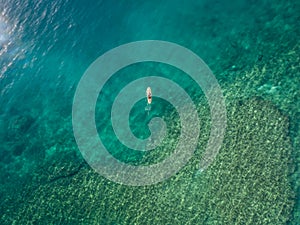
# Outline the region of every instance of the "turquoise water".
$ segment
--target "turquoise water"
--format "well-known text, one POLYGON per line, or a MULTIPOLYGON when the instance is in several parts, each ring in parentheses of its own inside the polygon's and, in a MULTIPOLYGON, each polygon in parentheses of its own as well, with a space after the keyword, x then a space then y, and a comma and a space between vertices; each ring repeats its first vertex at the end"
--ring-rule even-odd
POLYGON ((298 224, 300 219, 300 160, 300 135, 299 131, 300 109, 299 25, 300 5, 298 1, 275 1, 235 0, 230 2, 205 0, 193 1, 84 1, 0 0, 0 144, 1 224, 24 224, 31 221, 38 224, 244 224, 298 224), (155 116, 164 117, 168 125, 168 135, 162 147, 148 153, 132 151, 121 144, 114 135, 110 120, 110 108, 120 89, 133 80, 142 77, 157 75, 171 79, 187 91, 197 107, 197 111, 201 119, 201 134, 195 156, 183 170, 172 178, 152 187, 128 187, 112 183, 94 172, 84 161, 76 144, 72 128, 72 102, 78 82, 91 63, 98 57, 107 51, 122 44, 139 40, 162 40, 177 43, 195 52, 208 64, 222 88, 228 112, 228 130, 219 158, 205 176, 198 173, 197 166, 208 139, 210 126, 209 106, 201 89, 183 72, 166 65, 150 63, 132 65, 120 71, 107 83, 98 99, 95 119, 99 135, 114 156, 125 162, 133 164, 147 164, 157 162, 170 155, 178 137, 178 115, 168 102, 154 97, 150 115, 144 112, 145 100, 138 101, 131 112, 130 125, 134 134, 141 139, 149 137, 148 121, 155 116), (238 208, 229 209, 232 202, 238 208), (248 113, 258 111, 259 116, 248 113))

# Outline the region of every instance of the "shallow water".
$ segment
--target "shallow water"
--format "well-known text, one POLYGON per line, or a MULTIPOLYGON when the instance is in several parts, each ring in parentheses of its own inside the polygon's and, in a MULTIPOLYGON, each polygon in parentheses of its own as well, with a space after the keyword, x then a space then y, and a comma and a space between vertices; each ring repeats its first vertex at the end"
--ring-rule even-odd
MULTIPOLYGON (((222 224, 223 218, 206 209, 201 202, 197 205, 192 199, 183 197, 189 195, 193 196, 199 191, 196 187, 199 177, 194 165, 183 170, 195 183, 190 183, 179 175, 172 180, 166 181, 151 189, 126 188, 97 177, 84 161, 76 144, 72 129, 72 105, 75 92, 80 79, 91 63, 107 51, 122 44, 140 40, 162 40, 176 43, 189 49, 200 56, 211 68, 224 94, 229 117, 240 111, 243 103, 258 96, 268 106, 264 114, 270 116, 270 126, 276 124, 274 136, 283 137, 290 145, 281 157, 289 163, 282 165, 282 171, 290 170, 282 175, 291 191, 281 203, 289 209, 275 222, 295 224, 300 220, 299 176, 300 136, 299 130, 300 112, 299 88, 300 82, 299 51, 299 26, 300 4, 296 1, 250 1, 236 0, 229 3, 225 1, 150 1, 143 2, 129 1, 84 1, 0 0, 0 107, 0 147, 1 219, 1 224, 22 224, 30 219, 39 223, 53 223, 114 224, 181 224, 189 221, 193 224, 222 224), (53 198, 46 198, 47 194, 63 196, 68 187, 67 183, 87 177, 73 197, 68 198, 70 204, 52 204, 53 198), (86 188, 93 193, 93 188, 98 190, 100 197, 85 211, 81 211, 79 202, 86 201, 80 197, 86 188), (164 199, 164 193, 182 193, 172 199, 165 196, 168 206, 160 204, 155 199, 147 202, 147 198, 154 193, 160 193, 157 198, 164 199), (157 202, 157 218, 148 218, 150 202, 157 202), (45 206, 39 211, 38 204, 33 204, 32 209, 21 199, 33 198, 35 203, 42 201, 45 206), (271 116, 276 115, 278 110, 286 120, 284 125, 271 116), (202 215, 207 210, 206 220, 192 220, 191 215, 202 215), (138 199, 135 195, 145 197, 145 214, 137 210, 143 206, 143 199, 138 199), (54 218, 54 214, 45 214, 46 210, 50 211, 55 207, 60 219, 54 218), (66 216, 63 212, 66 206, 74 214, 66 216), (168 215, 178 211, 183 212, 177 217, 168 215), (116 208, 107 202, 116 202, 116 208), (106 213, 97 213, 97 207, 106 213), (178 186, 178 190, 167 192, 178 186), (54 189, 46 193, 49 187, 54 189)), ((99 135, 114 156, 130 164, 147 164, 159 161, 170 154, 177 139, 178 115, 167 101, 155 97, 149 116, 145 111, 145 100, 134 105, 130 119, 130 125, 135 135, 140 138, 147 138, 150 132, 147 125, 152 117, 165 117, 169 125, 169 132, 164 145, 157 150, 147 153, 135 152, 125 147, 117 140, 111 127, 109 110, 118 92, 131 81, 138 78, 156 75, 171 79, 187 91, 197 107, 201 120, 201 135, 195 161, 199 163, 199 156, 206 145, 209 129, 209 106, 201 89, 183 72, 168 66, 149 62, 130 66, 120 71, 107 82, 98 98, 95 118, 99 135)), ((244 114, 239 124, 229 119, 229 130, 242 127, 253 118, 244 114)), ((247 197, 267 201, 264 197, 247 192, 247 197)), ((200 188, 211 185, 204 177, 200 188)), ((273 165, 270 158, 263 156, 266 165, 273 165)), ((233 218, 230 223, 244 224, 233 218)), ((237 144, 229 145, 228 149, 236 149, 237 144)), ((227 133, 228 143, 232 143, 231 135, 227 133)), ((273 214, 266 213, 266 218, 274 218, 273 214)), ((250 147, 255 142, 254 138, 248 142, 250 147)), ((242 174, 231 179, 241 179, 242 174)), ((276 138, 269 137, 275 144, 276 138)), ((221 165, 216 162, 215 169, 221 165)), ((198 196, 197 200, 206 199, 198 196)), ((269 133, 265 132, 267 141, 269 133)), ((276 193, 275 188, 270 195, 276 193)))

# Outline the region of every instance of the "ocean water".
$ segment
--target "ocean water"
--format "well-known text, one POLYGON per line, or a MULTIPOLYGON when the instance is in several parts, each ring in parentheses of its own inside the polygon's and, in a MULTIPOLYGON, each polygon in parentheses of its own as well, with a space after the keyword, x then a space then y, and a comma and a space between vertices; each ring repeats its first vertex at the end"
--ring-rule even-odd
MULTIPOLYGON (((0 192, 0 224, 242 224, 299 224, 300 218, 300 106, 299 25, 300 1, 238 0, 231 1, 211 0, 185 1, 103 1, 63 0, 54 1, 40 0, 0 0, 0 192), (212 165, 203 173, 199 172, 199 163, 208 141, 211 127, 210 107, 203 91, 186 73, 169 65, 151 62, 133 64, 117 72, 104 86, 97 99, 95 121, 99 137, 112 155, 123 162, 132 165, 147 165, 159 162, 171 155, 179 139, 182 126, 178 112, 167 100, 154 96, 150 112, 145 111, 146 98, 140 100, 132 108, 128 122, 133 134, 140 139, 146 139, 151 134, 148 125, 153 117, 163 117, 167 126, 167 134, 162 144, 152 151, 145 152, 132 150, 121 143, 116 136, 110 120, 113 102, 122 88, 136 79, 152 76, 160 76, 174 81, 188 93, 195 105, 200 121, 200 133, 195 154, 181 170, 166 180, 149 186, 129 186, 116 183, 95 172, 84 159, 74 137, 72 123, 72 107, 77 85, 87 69, 99 56, 120 45, 140 40, 161 40, 175 43, 193 51, 210 67, 222 90, 227 111, 227 127, 223 143, 219 153, 212 165)), ((145 87, 136 87, 137 91, 145 93, 145 87)))

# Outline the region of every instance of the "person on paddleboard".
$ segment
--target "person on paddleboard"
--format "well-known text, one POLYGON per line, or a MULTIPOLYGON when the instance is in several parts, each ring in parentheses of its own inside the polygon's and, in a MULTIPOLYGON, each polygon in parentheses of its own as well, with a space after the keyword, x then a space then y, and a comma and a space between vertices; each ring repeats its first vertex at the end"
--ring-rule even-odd
POLYGON ((148 105, 149 103, 149 106, 152 102, 152 92, 150 87, 147 87, 146 93, 148 105))

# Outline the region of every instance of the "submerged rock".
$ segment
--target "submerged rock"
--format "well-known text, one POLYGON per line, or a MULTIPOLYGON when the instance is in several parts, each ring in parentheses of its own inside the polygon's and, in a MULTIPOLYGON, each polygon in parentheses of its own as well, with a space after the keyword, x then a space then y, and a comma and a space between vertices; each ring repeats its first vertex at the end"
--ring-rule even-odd
MULTIPOLYGON (((18 224, 30 223, 51 224, 195 224, 285 224, 289 219, 293 205, 293 193, 289 181, 289 177, 292 167, 290 159, 291 155, 291 146, 288 134, 289 123, 287 118, 268 102, 258 99, 254 99, 228 105, 228 126, 223 146, 213 164, 205 171, 194 177, 194 175, 201 156, 195 156, 184 169, 170 179, 153 186, 137 187, 124 186, 108 181, 88 167, 83 166, 68 153, 65 157, 58 155, 47 162, 44 166, 45 170, 36 171, 34 182, 27 185, 24 191, 12 201, 5 200, 5 207, 1 207, 2 216, 1 221, 3 225, 8 221, 18 224), (64 163, 59 163, 61 157, 64 163), (65 160, 70 156, 70 161, 65 160)), ((199 146, 199 152, 206 147, 199 146)))

